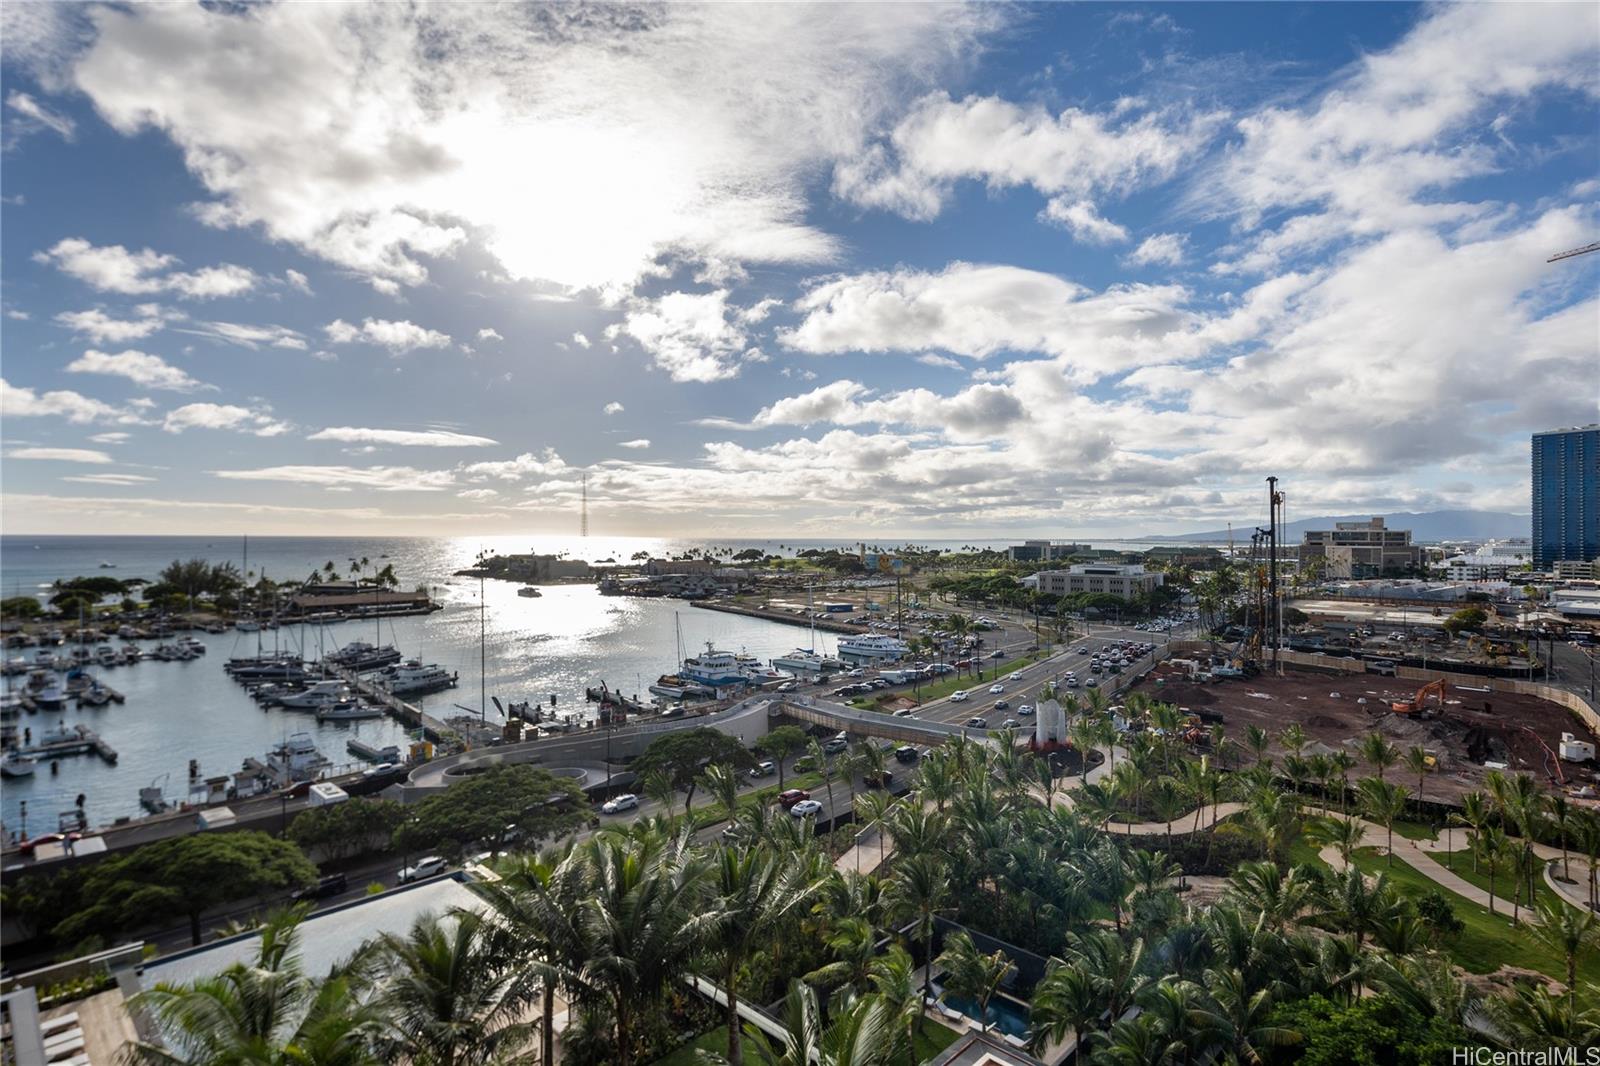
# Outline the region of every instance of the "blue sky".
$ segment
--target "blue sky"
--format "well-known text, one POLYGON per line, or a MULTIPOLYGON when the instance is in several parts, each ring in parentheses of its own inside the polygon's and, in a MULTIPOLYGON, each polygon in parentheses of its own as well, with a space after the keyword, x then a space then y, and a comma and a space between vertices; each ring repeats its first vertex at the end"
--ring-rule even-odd
POLYGON ((1600 256, 1546 265, 1549 254, 1596 239, 1599 180, 1600 10, 1591 5, 749 6, 590 7, 285 5, 101 7, 15 3, 3 9, 3 507, 8 532, 570 533, 587 473, 592 528, 615 534, 974 536, 1168 533, 1260 518, 1263 478, 1280 476, 1295 514, 1477 508, 1525 512, 1528 433, 1596 419, 1600 256))

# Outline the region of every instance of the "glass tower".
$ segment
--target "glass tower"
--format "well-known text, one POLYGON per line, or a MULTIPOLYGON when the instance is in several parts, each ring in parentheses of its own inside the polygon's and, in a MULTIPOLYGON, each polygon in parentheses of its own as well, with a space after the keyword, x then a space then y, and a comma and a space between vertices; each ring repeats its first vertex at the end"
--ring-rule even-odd
POLYGON ((1600 423, 1583 427, 1548 431, 1531 436, 1532 537, 1535 567, 1548 570, 1557 561, 1589 561, 1600 557, 1600 423))

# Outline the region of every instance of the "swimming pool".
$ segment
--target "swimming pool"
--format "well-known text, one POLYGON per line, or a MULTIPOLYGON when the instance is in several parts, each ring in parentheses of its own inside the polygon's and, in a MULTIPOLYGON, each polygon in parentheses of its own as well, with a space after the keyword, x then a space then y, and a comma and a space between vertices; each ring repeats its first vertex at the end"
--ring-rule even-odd
MULTIPOLYGON (((1024 1039, 1028 1034, 1030 1025, 1030 1013, 1028 1005, 997 992, 989 1001, 987 1011, 987 1020, 990 1030, 1024 1039)), ((978 1001, 952 994, 942 996, 941 1002, 974 1020, 980 1020, 978 1001)), ((933 985, 936 994, 942 993, 942 987, 937 983, 933 985)))

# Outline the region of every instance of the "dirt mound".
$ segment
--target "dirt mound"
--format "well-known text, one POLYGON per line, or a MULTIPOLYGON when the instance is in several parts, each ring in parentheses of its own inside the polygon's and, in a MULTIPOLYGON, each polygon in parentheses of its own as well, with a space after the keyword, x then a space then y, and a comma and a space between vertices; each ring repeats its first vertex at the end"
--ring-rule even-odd
POLYGON ((1304 724, 1309 727, 1323 729, 1340 729, 1348 727, 1348 723, 1342 719, 1323 714, 1310 716, 1304 724))

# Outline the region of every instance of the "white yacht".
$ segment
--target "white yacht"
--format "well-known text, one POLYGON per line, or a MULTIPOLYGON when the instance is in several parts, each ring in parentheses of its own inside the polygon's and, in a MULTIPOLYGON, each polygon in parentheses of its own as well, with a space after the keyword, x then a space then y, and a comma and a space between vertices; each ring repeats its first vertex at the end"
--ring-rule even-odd
POLYGON ((846 665, 836 658, 826 656, 804 649, 797 649, 787 654, 771 659, 771 665, 776 669, 799 675, 813 675, 843 669, 846 665))
POLYGON ((411 660, 392 669, 385 682, 390 692, 397 696, 418 695, 453 687, 457 684, 458 676, 445 670, 436 664, 423 665, 417 660, 411 660))
POLYGON ((11 777, 23 777, 33 775, 37 767, 37 760, 16 751, 9 751, 0 760, 0 776, 11 777))
POLYGON ((317 722, 334 721, 351 721, 383 717, 384 711, 379 707, 352 699, 335 702, 316 710, 317 722))
POLYGON ((350 699, 350 692, 346 683, 339 679, 330 679, 316 682, 301 692, 281 696, 278 700, 279 705, 287 709, 296 710, 319 710, 341 700, 350 699))
POLYGON ((682 679, 693 684, 706 686, 718 691, 726 690, 750 684, 751 680, 737 656, 732 653, 715 650, 712 644, 708 643, 704 654, 685 658, 678 675, 682 679))
POLYGON ((674 700, 715 698, 716 691, 706 685, 691 681, 680 675, 662 675, 657 682, 647 687, 649 692, 654 695, 674 700))
POLYGON ((840 637, 837 646, 840 657, 867 660, 883 660, 898 659, 910 653, 910 648, 904 641, 894 637, 878 634, 864 634, 840 637))
POLYGON ((313 780, 330 764, 328 759, 316 748, 310 734, 305 732, 298 732, 288 736, 283 744, 269 752, 267 760, 268 769, 282 781, 289 782, 313 780))
POLYGON ((757 658, 741 652, 734 657, 741 671, 752 684, 762 685, 791 680, 793 675, 762 664, 757 658))

